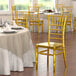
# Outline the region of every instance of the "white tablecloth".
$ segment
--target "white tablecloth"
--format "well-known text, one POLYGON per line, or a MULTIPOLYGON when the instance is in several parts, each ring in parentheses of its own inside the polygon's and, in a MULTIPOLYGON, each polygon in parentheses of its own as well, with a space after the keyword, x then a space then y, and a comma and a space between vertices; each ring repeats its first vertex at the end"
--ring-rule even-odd
POLYGON ((24 29, 24 30, 19 31, 16 33, 7 34, 3 33, 0 33, 0 74, 5 75, 10 75, 10 71, 23 71, 24 69, 24 67, 33 67, 33 63, 35 60, 35 55, 34 51, 35 53, 33 46, 30 33, 28 29, 24 29))

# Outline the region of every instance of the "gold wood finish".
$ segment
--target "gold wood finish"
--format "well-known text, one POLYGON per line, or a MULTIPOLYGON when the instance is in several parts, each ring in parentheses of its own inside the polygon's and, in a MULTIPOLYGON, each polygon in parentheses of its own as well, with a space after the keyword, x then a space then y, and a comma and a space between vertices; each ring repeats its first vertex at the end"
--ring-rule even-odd
POLYGON ((76 17, 74 17, 74 31, 75 33, 75 29, 76 21, 76 17))
POLYGON ((62 8, 64 7, 64 4, 56 4, 56 10, 60 12, 62 12, 62 8))
POLYGON ((15 23, 16 21, 17 25, 22 26, 27 28, 28 20, 28 13, 24 11, 16 11, 15 18, 15 23))
POLYGON ((36 71, 38 68, 38 46, 36 46, 36 71))
POLYGON ((55 73, 55 59, 56 57, 54 56, 63 54, 64 58, 65 68, 67 67, 66 60, 65 51, 64 38, 65 26, 67 18, 67 16, 62 16, 64 15, 60 16, 62 15, 49 15, 48 18, 48 24, 49 22, 48 27, 48 42, 40 43, 36 44, 36 71, 38 68, 38 54, 45 55, 47 56, 47 71, 49 68, 48 69, 49 65, 49 56, 53 56, 53 70, 55 73), (38 48, 47 48, 47 50, 38 51, 38 48), (49 50, 52 49, 53 50, 53 54, 50 54, 49 50), (56 53, 57 50, 61 51, 58 53, 56 53), (56 25, 58 27, 56 30, 56 25), (55 30, 50 30, 53 29, 55 30), (59 20, 60 19, 62 20, 59 20), (45 53, 46 52, 48 53, 45 53))
POLYGON ((70 6, 64 6, 62 10, 62 14, 65 15, 67 15, 67 19, 66 26, 66 32, 67 30, 67 26, 70 26, 71 30, 72 33, 72 8, 74 7, 70 6))
POLYGON ((34 26, 36 26, 37 24, 38 28, 38 33, 40 33, 40 26, 42 26, 42 33, 43 31, 43 19, 42 21, 39 17, 39 7, 37 6, 32 6, 34 7, 30 7, 28 8, 29 18, 29 30, 31 25, 33 27, 32 30, 34 33, 34 26))
POLYGON ((12 20, 15 20, 15 16, 16 6, 11 6, 12 10, 12 20))
POLYGON ((54 56, 53 57, 53 72, 55 72, 55 52, 56 50, 54 46, 53 52, 54 56))
POLYGON ((63 52, 64 58, 65 68, 67 68, 66 60, 65 53, 65 48, 63 48, 63 52))

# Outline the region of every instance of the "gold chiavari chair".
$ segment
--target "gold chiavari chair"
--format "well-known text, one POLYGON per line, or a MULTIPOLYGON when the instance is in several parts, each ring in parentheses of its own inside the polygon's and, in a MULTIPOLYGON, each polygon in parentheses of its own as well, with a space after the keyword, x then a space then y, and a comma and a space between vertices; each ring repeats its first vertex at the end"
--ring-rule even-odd
POLYGON ((39 17, 39 7, 37 6, 32 6, 34 7, 30 7, 28 8, 29 18, 29 30, 31 25, 33 28, 32 29, 34 33, 34 26, 36 26, 37 24, 38 28, 38 33, 40 33, 40 26, 42 26, 42 33, 43 31, 43 19, 42 21, 39 17))
POLYGON ((12 20, 15 20, 15 16, 16 6, 11 6, 12 10, 12 20))
POLYGON ((62 15, 48 15, 48 24, 49 22, 48 27, 48 42, 40 43, 36 44, 36 70, 38 70, 38 56, 39 54, 44 55, 48 56, 47 57, 47 70, 49 66, 49 56, 53 56, 53 68, 54 66, 53 70, 55 73, 55 57, 58 55, 63 54, 64 58, 65 68, 67 67, 66 61, 65 50, 64 35, 65 31, 65 27, 67 16, 62 16, 64 15, 60 16, 62 15), (39 51, 38 49, 40 48, 48 48, 45 50, 39 51), (51 48, 53 50, 53 54, 50 54, 51 49, 50 51, 51 48), (56 51, 61 51, 58 53, 56 53, 56 51), (58 26, 57 30, 56 27, 56 26, 58 26), (57 31, 59 32, 56 32, 57 31))
POLYGON ((64 4, 56 4, 56 8, 57 12, 61 12, 62 14, 62 9, 64 6, 64 4))
POLYGON ((76 21, 76 17, 74 17, 74 33, 75 31, 76 21))
POLYGON ((72 6, 64 6, 62 10, 62 14, 65 15, 67 15, 67 19, 66 26, 66 32, 67 30, 67 26, 70 26, 71 30, 72 33, 72 6))
POLYGON ((17 25, 22 26, 27 28, 28 20, 28 13, 24 11, 16 11, 15 17, 15 21, 17 25))

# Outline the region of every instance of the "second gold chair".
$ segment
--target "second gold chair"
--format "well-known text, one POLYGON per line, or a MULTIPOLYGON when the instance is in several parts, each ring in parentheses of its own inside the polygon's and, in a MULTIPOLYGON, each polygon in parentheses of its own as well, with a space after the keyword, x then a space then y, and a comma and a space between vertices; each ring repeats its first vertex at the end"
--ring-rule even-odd
POLYGON ((72 33, 72 6, 64 6, 62 12, 62 14, 67 16, 66 29, 67 32, 67 26, 71 26, 70 27, 72 33))
POLYGON ((12 20, 15 20, 15 18, 16 6, 11 6, 12 10, 12 20))
POLYGON ((28 13, 24 11, 16 11, 15 16, 15 21, 18 26, 22 26, 27 28, 28 22, 28 13))
POLYGON ((62 9, 64 6, 64 4, 56 4, 56 10, 57 12, 61 12, 62 14, 62 9))
POLYGON ((38 33, 40 33, 40 26, 42 26, 42 33, 43 31, 43 19, 42 21, 39 17, 39 7, 38 6, 34 6, 31 8, 30 6, 28 11, 29 15, 29 30, 31 25, 32 27, 33 33, 34 31, 34 27, 37 26, 38 26, 38 33))

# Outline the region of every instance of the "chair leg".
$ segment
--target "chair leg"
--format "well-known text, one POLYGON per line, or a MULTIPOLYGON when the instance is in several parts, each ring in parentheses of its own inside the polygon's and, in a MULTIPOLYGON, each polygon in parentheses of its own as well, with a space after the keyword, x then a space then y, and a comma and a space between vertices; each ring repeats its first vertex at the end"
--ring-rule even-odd
POLYGON ((38 46, 36 46, 36 70, 38 70, 38 46))
POLYGON ((64 76, 68 76, 66 75, 67 69, 67 68, 65 68, 64 72, 64 76))
POLYGON ((43 21, 42 23, 42 33, 43 31, 43 21))
POLYGON ((66 59, 65 52, 65 48, 63 48, 63 53, 64 51, 63 55, 64 57, 65 69, 67 66, 66 59))
POLYGON ((70 28, 71 26, 71 33, 72 31, 72 21, 71 24, 70 28))
POLYGON ((30 29, 30 23, 29 25, 29 31, 30 29))
POLYGON ((28 28, 27 23, 25 24, 25 28, 28 28))
POLYGON ((38 33, 40 33, 40 26, 38 24, 38 33))
POLYGON ((47 50, 47 71, 49 71, 49 47, 47 50))
POLYGON ((75 22, 74 24, 74 33, 75 31, 75 22))
POLYGON ((66 23, 65 30, 67 33, 67 25, 66 23))
POLYGON ((53 72, 53 76, 55 76, 55 72, 53 72))
POLYGON ((34 25, 32 25, 33 29, 32 29, 34 33, 34 25))
POLYGON ((53 54, 53 72, 55 72, 55 49, 54 47, 53 54))

